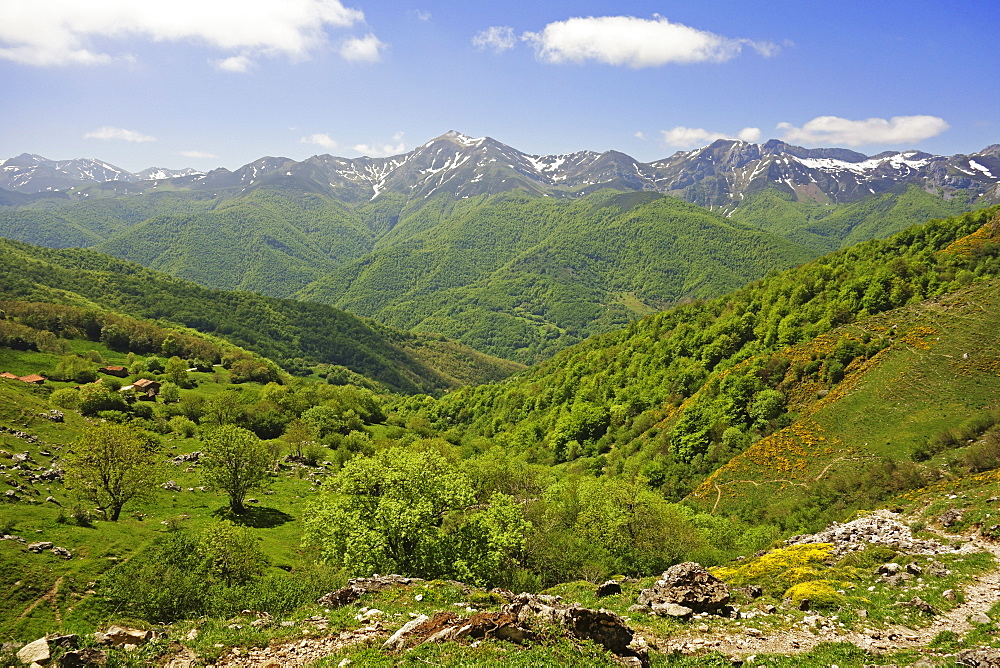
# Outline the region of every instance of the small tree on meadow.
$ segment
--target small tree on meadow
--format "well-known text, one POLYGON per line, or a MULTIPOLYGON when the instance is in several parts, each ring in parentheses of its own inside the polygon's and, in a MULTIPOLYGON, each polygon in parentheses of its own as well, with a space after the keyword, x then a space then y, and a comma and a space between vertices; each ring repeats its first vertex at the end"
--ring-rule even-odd
POLYGON ((263 442, 259 440, 253 432, 233 425, 223 425, 211 431, 205 442, 203 462, 203 477, 208 484, 228 494, 230 501, 230 510, 236 515, 244 512, 244 501, 249 490, 262 487, 273 465, 272 455, 263 442))
POLYGON ((164 479, 159 445, 154 438, 127 425, 113 424, 103 424, 96 427, 88 428, 66 459, 65 468, 66 485, 79 496, 95 503, 106 520, 118 521, 122 508, 128 503, 145 497, 164 479))

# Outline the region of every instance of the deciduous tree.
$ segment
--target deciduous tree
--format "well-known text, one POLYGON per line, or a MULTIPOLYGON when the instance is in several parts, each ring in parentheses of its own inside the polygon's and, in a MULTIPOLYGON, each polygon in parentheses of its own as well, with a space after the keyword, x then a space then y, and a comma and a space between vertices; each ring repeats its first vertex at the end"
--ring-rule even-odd
POLYGON ((95 503, 106 520, 117 521, 123 508, 127 503, 145 497, 162 481, 163 475, 160 448, 156 439, 126 425, 104 424, 87 429, 66 460, 65 471, 67 486, 80 496, 95 503))

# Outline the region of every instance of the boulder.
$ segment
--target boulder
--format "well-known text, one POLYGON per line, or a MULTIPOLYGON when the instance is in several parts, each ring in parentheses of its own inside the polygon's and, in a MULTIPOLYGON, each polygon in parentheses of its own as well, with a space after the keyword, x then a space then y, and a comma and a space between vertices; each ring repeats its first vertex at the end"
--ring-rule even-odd
POLYGON ((59 668, 80 668, 105 665, 108 659, 107 655, 104 651, 91 647, 80 650, 74 650, 66 653, 59 658, 58 663, 59 668))
POLYGON ((621 594, 622 590, 620 583, 614 580, 610 580, 599 585, 596 591, 596 596, 600 598, 612 595, 621 594))
POLYGON ((649 606, 656 613, 658 605, 664 611, 666 604, 673 604, 690 609, 694 613, 718 613, 729 603, 730 595, 728 588, 725 584, 713 576, 699 564, 692 562, 685 562, 671 567, 665 571, 653 587, 641 591, 637 600, 637 604, 649 606))
POLYGON ((94 634, 95 640, 98 644, 107 645, 118 647, 129 645, 137 646, 145 643, 152 639, 153 635, 152 631, 124 627, 115 625, 110 627, 102 633, 100 632, 94 634))
POLYGON ((652 604, 651 609, 654 614, 665 616, 669 616, 681 618, 689 618, 693 613, 693 609, 674 603, 661 603, 657 602, 652 604))
POLYGON ((51 658, 50 650, 47 638, 43 637, 36 640, 22 647, 17 653, 18 659, 27 665, 33 664, 46 664, 51 658))
POLYGON ((648 649, 644 639, 634 633, 616 613, 604 609, 594 610, 575 605, 561 605, 550 597, 521 593, 510 604, 503 606, 502 612, 508 614, 517 621, 525 624, 536 621, 561 627, 574 637, 592 640, 617 656, 628 665, 649 666, 648 649))
POLYGON ((52 542, 48 541, 39 541, 41 542, 32 543, 27 546, 28 550, 35 553, 40 553, 46 550, 51 549, 55 546, 52 542))

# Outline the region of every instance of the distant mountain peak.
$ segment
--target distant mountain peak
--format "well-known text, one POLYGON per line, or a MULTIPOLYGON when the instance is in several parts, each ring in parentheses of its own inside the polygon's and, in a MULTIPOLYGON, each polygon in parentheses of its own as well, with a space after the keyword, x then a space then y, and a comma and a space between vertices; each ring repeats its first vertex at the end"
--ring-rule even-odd
POLYGON ((125 195, 151 187, 131 184, 170 181, 179 188, 244 191, 281 182, 349 201, 370 201, 390 192, 416 200, 444 192, 458 199, 519 189, 533 194, 579 197, 603 188, 663 192, 724 213, 732 212, 748 195, 771 187, 786 192, 795 199, 808 199, 822 203, 851 202, 907 184, 946 193, 961 190, 993 198, 1000 195, 1000 144, 971 155, 937 156, 917 150, 889 151, 870 156, 846 148, 805 148, 774 139, 759 143, 726 138, 646 164, 620 151, 581 151, 560 155, 529 155, 489 137, 474 137, 451 129, 410 152, 388 157, 344 158, 319 154, 301 162, 282 157, 263 157, 236 170, 216 169, 206 174, 192 169, 176 170, 152 168, 133 174, 97 160, 53 161, 27 153, 0 162, 0 188, 28 193, 65 190, 109 182, 130 184, 104 186, 125 195))

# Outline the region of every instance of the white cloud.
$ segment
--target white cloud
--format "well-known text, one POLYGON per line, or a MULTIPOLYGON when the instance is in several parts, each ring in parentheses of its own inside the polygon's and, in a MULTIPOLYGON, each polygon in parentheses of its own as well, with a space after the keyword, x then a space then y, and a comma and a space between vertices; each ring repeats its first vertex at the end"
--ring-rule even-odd
POLYGON ((247 73, 254 67, 254 61, 244 55, 239 55, 223 59, 211 61, 216 68, 221 71, 237 73, 247 73))
POLYGON ((382 57, 382 51, 387 47, 386 43, 381 42, 374 34, 370 33, 363 38, 352 38, 343 43, 339 51, 340 55, 346 60, 354 62, 379 62, 382 57))
POLYGON ((52 66, 74 64, 93 65, 111 63, 117 58, 100 50, 96 43, 135 38, 164 42, 192 41, 226 51, 302 58, 325 41, 326 27, 349 27, 364 20, 362 11, 346 7, 338 0, 176 0, 168 4, 130 0, 105 0, 86 2, 70 0, 0 0, 0 59, 38 66, 52 66))
POLYGON ((85 134, 83 138, 90 139, 115 140, 121 140, 140 143, 157 141, 155 137, 142 134, 136 131, 108 126, 105 126, 85 134))
POLYGON ((398 155, 406 152, 406 147, 403 140, 404 132, 398 132, 392 136, 392 143, 388 143, 372 145, 368 144, 357 144, 352 147, 355 151, 363 155, 371 157, 386 157, 394 155, 398 155))
POLYGON ((484 50, 491 50, 498 53, 514 48, 516 44, 516 39, 513 28, 506 26, 492 26, 474 35, 472 39, 472 43, 477 49, 484 50))
POLYGON ((431 13, 428 11, 417 9, 412 12, 418 20, 423 22, 429 21, 432 17, 431 13))
POLYGON ((219 157, 214 154, 206 152, 194 150, 189 150, 187 151, 179 151, 180 155, 190 158, 197 159, 214 159, 219 157))
POLYGON ((735 136, 725 133, 711 131, 701 128, 691 128, 678 126, 670 130, 662 131, 664 142, 669 146, 680 148, 688 148, 707 145, 719 139, 738 139, 750 142, 754 142, 760 139, 761 135, 760 129, 752 127, 743 128, 735 136))
POLYGON ((645 133, 641 131, 636 131, 633 135, 636 139, 643 140, 647 139, 646 138, 645 133))
POLYGON ((337 146, 337 142, 325 133, 317 133, 300 138, 300 143, 317 145, 329 150, 331 150, 337 146))
POLYGON ((950 127, 943 118, 927 115, 896 116, 888 120, 880 118, 871 118, 863 120, 851 120, 834 116, 822 116, 812 119, 801 127, 796 127, 786 122, 778 123, 777 129, 785 132, 782 139, 789 142, 843 146, 857 146, 875 144, 913 144, 940 134, 950 127))
POLYGON ((737 56, 746 45, 766 56, 774 55, 780 47, 771 43, 729 38, 670 21, 657 15, 652 20, 628 16, 581 17, 550 23, 539 33, 525 33, 521 38, 534 44, 538 58, 546 62, 554 63, 595 61, 613 65, 626 65, 633 68, 653 67, 673 63, 722 62, 737 56))

